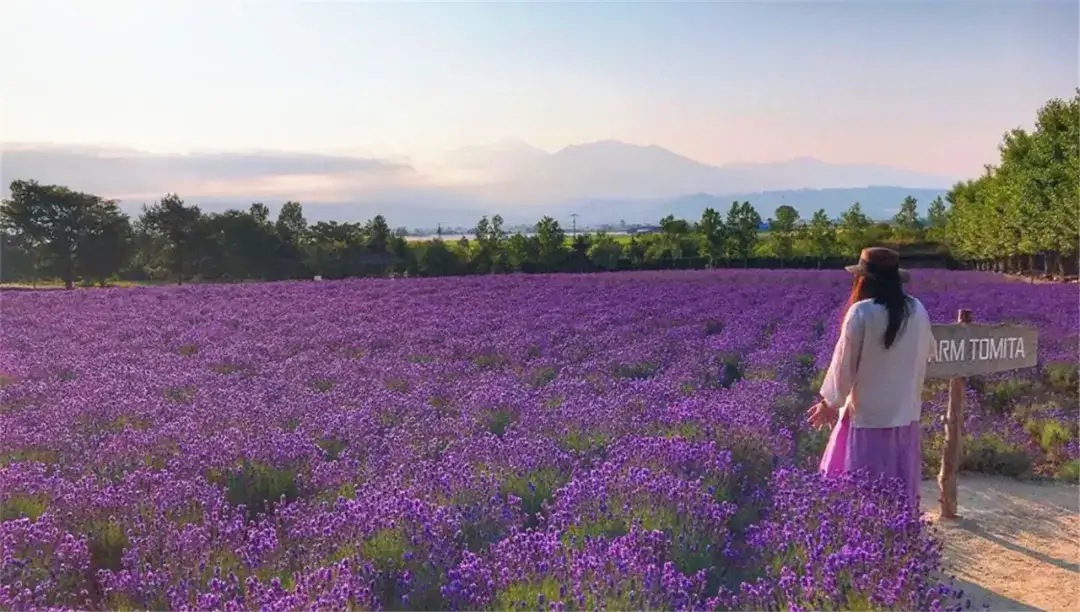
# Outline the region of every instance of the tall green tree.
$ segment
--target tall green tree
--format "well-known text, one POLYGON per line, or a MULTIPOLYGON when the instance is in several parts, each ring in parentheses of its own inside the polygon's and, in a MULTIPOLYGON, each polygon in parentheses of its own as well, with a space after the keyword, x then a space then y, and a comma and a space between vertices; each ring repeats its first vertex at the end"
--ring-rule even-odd
POLYGON ((921 228, 919 219, 916 199, 910 195, 905 197, 901 204, 900 208, 893 219, 898 237, 909 240, 913 240, 917 238, 921 228))
POLYGON ((293 201, 287 201, 281 207, 274 225, 278 240, 278 249, 277 258, 279 273, 282 278, 297 278, 308 275, 304 269, 304 251, 306 246, 307 230, 307 222, 301 203, 293 201))
POLYGON ((857 255, 863 248, 870 246, 868 234, 872 227, 872 222, 864 212, 859 201, 855 203, 841 215, 838 232, 839 243, 844 249, 846 255, 857 255))
POLYGON ((482 217, 474 229, 475 243, 475 249, 473 263, 476 270, 482 272, 497 272, 506 270, 508 266, 508 260, 505 250, 506 233, 503 229, 503 218, 499 215, 495 215, 489 222, 487 216, 482 217))
POLYGON ((1000 164, 986 167, 984 175, 975 180, 959 182, 946 196, 950 206, 944 234, 950 249, 959 257, 977 262, 979 266, 1008 271, 1032 271, 1037 256, 1042 255, 1045 267, 1064 273, 1066 259, 1075 267, 1080 231, 1080 184, 1080 88, 1070 100, 1053 99, 1038 110, 1034 132, 1014 128, 1004 135, 1000 147, 1000 164))
POLYGON ((1057 98, 1048 101, 1037 113, 1034 142, 1030 152, 1031 162, 1027 169, 1035 186, 1041 213, 1046 220, 1040 232, 1041 250, 1053 260, 1058 273, 1063 273, 1063 258, 1075 258, 1080 240, 1080 151, 1080 87, 1069 101, 1057 98))
POLYGON ((759 214, 747 200, 741 203, 735 201, 728 212, 726 224, 730 232, 729 249, 734 258, 742 259, 745 267, 759 240, 759 231, 762 220, 759 214))
POLYGON ((623 254, 623 246, 612 236, 604 232, 600 232, 594 236, 589 247, 588 256, 594 265, 599 268, 605 270, 617 270, 623 254))
POLYGON ((120 211, 115 201, 109 200, 99 200, 96 206, 91 208, 86 231, 80 235, 78 265, 79 273, 85 278, 96 279, 100 287, 104 287, 109 277, 121 271, 127 264, 133 252, 133 231, 129 217, 120 211))
POLYGON ((948 220, 947 217, 947 209, 944 201, 941 196, 937 196, 929 205, 927 211, 927 237, 932 240, 942 240, 945 236, 945 232, 948 220))
POLYGON ((726 254, 726 246, 728 231, 721 214, 713 208, 705 208, 697 227, 699 237, 698 254, 705 259, 709 267, 715 267, 722 261, 726 254))
POLYGON ((566 236, 558 221, 546 215, 535 226, 535 233, 537 241, 539 262, 543 269, 549 271, 555 271, 562 263, 566 254, 564 246, 566 236))
POLYGON ((769 240, 775 254, 782 264, 793 257, 797 226, 800 220, 799 212, 791 205, 782 205, 777 208, 769 225, 769 240))
POLYGON ((823 260, 833 255, 837 245, 837 234, 835 225, 824 209, 820 209, 813 214, 810 221, 805 227, 804 239, 807 245, 807 249, 811 256, 817 259, 819 269, 823 260))
POLYGON ((100 229, 95 224, 111 219, 102 209, 115 209, 115 203, 92 195, 73 191, 65 187, 54 185, 42 185, 35 181, 16 180, 11 183, 9 197, 0 202, 0 226, 19 238, 26 248, 43 253, 48 259, 48 263, 58 274, 68 289, 73 287, 79 265, 80 247, 88 246, 88 235, 100 229))
POLYGON ((391 230, 384 216, 380 214, 374 217, 365 225, 364 230, 366 237, 366 247, 372 253, 380 254, 387 253, 391 235, 391 230))
POLYGON ((175 194, 168 194, 149 207, 144 206, 141 221, 143 226, 163 237, 169 253, 169 270, 176 279, 178 284, 182 284, 185 277, 190 271, 191 261, 195 257, 198 238, 197 232, 202 214, 198 206, 187 206, 181 198, 175 194))

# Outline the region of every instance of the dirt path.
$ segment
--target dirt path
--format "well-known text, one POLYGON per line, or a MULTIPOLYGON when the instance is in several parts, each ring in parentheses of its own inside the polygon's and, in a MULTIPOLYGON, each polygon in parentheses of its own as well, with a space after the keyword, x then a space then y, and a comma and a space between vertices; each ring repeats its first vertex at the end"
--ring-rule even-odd
POLYGON ((938 491, 936 481, 924 481, 922 489, 923 511, 935 521, 935 526, 945 543, 945 569, 970 598, 974 609, 986 604, 994 611, 1032 610, 1063 611, 1080 611, 1080 487, 1062 484, 1023 482, 997 477, 962 474, 959 485, 959 521, 938 520, 938 491))

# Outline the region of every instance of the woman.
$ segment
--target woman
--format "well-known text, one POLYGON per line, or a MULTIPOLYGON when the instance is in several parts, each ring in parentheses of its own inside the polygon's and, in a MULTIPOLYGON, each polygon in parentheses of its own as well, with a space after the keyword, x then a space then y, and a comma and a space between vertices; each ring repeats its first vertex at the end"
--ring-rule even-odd
POLYGON ((899 254, 888 248, 863 249, 858 265, 846 267, 855 277, 840 336, 820 392, 822 399, 807 412, 811 425, 820 428, 836 423, 821 463, 821 470, 830 475, 859 470, 899 478, 904 484, 910 500, 917 505, 921 474, 921 399, 927 365, 933 346, 931 323, 922 302, 904 293, 903 286, 910 276, 899 265, 899 254))

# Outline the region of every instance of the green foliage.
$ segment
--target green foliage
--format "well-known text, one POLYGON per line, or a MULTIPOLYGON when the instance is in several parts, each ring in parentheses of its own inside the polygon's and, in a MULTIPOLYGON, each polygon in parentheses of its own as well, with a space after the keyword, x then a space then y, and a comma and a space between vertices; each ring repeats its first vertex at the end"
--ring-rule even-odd
POLYGON ((473 357, 472 361, 474 365, 483 370, 497 369, 505 366, 510 363, 510 359, 506 356, 495 352, 487 352, 473 357))
POLYGON ((400 393, 404 393, 408 391, 409 387, 408 381, 403 379, 392 378, 386 380, 384 384, 388 390, 394 391, 400 393))
POLYGON ((336 438, 326 438, 318 442, 317 445, 323 451, 326 458, 331 461, 337 460, 348 444, 346 442, 336 438))
POLYGON ((605 270, 614 270, 618 269, 623 253, 623 245, 618 242, 615 238, 602 232, 595 235, 592 240, 587 253, 589 259, 599 268, 605 270))
POLYGON ((1080 368, 1076 363, 1068 362, 1062 363, 1054 363, 1048 364, 1043 367, 1043 377, 1047 384, 1054 390, 1069 394, 1075 395, 1080 394, 1080 368))
POLYGON ((897 237, 901 239, 913 240, 917 237, 922 225, 919 218, 917 208, 917 200, 911 196, 907 196, 901 204, 900 209, 894 217, 894 224, 897 237))
POLYGON ((486 411, 484 417, 486 429, 491 433, 501 438, 505 434, 506 430, 517 418, 516 412, 509 408, 499 408, 486 411))
POLYGON ((334 381, 326 379, 321 379, 313 382, 312 386, 316 391, 323 392, 327 392, 331 390, 334 385, 334 381))
POLYGON ((115 201, 53 185, 42 185, 34 181, 15 180, 11 183, 9 197, 0 202, 0 226, 27 255, 26 261, 34 268, 33 274, 36 278, 39 272, 55 272, 69 289, 73 288, 77 274, 81 272, 101 281, 120 269, 128 259, 132 234, 129 218, 121 213, 115 201))
POLYGON ((1062 451, 1064 446, 1075 437, 1074 429, 1061 422, 1053 419, 1030 419, 1025 424, 1025 428, 1048 456, 1055 457, 1062 451))
POLYGON ((1037 387, 1036 382, 1026 378, 1011 378, 1004 380, 998 381, 987 386, 984 391, 984 403, 987 409, 998 414, 1003 414, 1009 411, 1019 399, 1030 396, 1037 387))
POLYGON ((500 486, 500 492, 504 495, 514 495, 520 499, 522 511, 529 517, 529 524, 533 526, 537 524, 536 519, 542 510, 544 502, 552 500, 555 491, 566 483, 568 477, 562 471, 551 468, 542 468, 521 474, 512 474, 505 477, 500 486))
POLYGON ((561 595, 562 585, 553 579, 546 578, 538 582, 519 582, 513 583, 497 593, 495 597, 495 609, 502 610, 532 609, 542 605, 542 602, 553 602, 568 599, 561 595))
POLYGON ((58 463, 60 459, 60 454, 56 451, 39 446, 32 446, 1 452, 0 453, 0 467, 4 467, 15 462, 38 462, 50 465, 58 463))
POLYGON ((424 610, 441 608, 440 577, 436 569, 423 560, 423 555, 419 554, 410 543, 407 535, 401 528, 387 528, 376 532, 361 545, 361 557, 372 564, 380 575, 373 585, 381 601, 388 609, 403 610, 419 609, 424 610), (413 581, 411 590, 403 584, 402 576, 406 572, 412 573, 413 581), (407 605, 402 597, 407 594, 409 598, 407 605))
POLYGON ((730 388, 744 378, 745 373, 741 361, 741 356, 737 354, 722 353, 716 356, 716 370, 711 369, 706 372, 705 381, 705 387, 722 388, 730 388))
POLYGON ((619 364, 615 366, 613 374, 616 378, 633 379, 639 380, 650 378, 656 374, 658 370, 657 365, 649 362, 640 362, 636 363, 619 364))
POLYGON ((225 486, 228 501, 235 505, 243 504, 249 517, 254 517, 268 510, 281 499, 292 500, 299 498, 297 475, 294 470, 274 468, 264 464, 245 460, 240 466, 222 472, 210 474, 210 481, 225 486))
POLYGON ((997 434, 985 433, 977 437, 964 439, 962 446, 961 470, 967 471, 1018 477, 1030 474, 1032 467, 1032 459, 1025 449, 1010 444, 997 434))
POLYGON ((748 201, 741 202, 733 202, 728 212, 725 226, 730 238, 727 243, 728 252, 733 258, 743 260, 744 265, 754 252, 759 239, 758 231, 762 220, 759 214, 748 201))
POLYGON ((546 385, 555 379, 558 375, 558 369, 554 366, 547 366, 535 369, 529 372, 527 376, 528 383, 534 388, 538 388, 546 385))
POLYGON ((49 505, 49 499, 43 495, 25 495, 13 494, 4 499, 0 499, 0 520, 6 521, 21 518, 27 518, 34 521, 43 514, 49 505))
POLYGON ((1055 267, 1058 274, 1064 273, 1064 259, 1076 257, 1080 228, 1080 88, 1070 100, 1052 99, 1038 110, 1034 132, 1015 129, 1004 135, 1000 150, 1000 164, 988 167, 982 177, 956 184, 946 197, 949 206, 942 229, 941 209, 935 209, 930 220, 936 231, 941 232, 951 249, 961 257, 979 261, 984 265, 1011 272, 1031 270, 1034 255, 1045 254, 1045 268, 1055 267))
POLYGON ((711 208, 706 208, 698 224, 699 244, 699 252, 706 260, 710 267, 715 266, 725 257, 727 248, 728 230, 719 212, 711 208))
POLYGON ((164 390, 164 396, 170 401, 179 404, 187 404, 193 402, 197 389, 193 384, 181 387, 172 387, 164 390))
POLYGON ((841 217, 840 226, 840 240, 847 255, 856 256, 864 247, 868 246, 868 233, 872 226, 872 222, 864 213, 859 202, 855 202, 841 217))
POLYGON ((796 234, 800 218, 797 210, 789 205, 782 205, 775 210, 775 219, 770 221, 770 232, 769 237, 773 251, 777 257, 783 261, 790 259, 794 254, 796 234))
POLYGON ((122 568, 122 555, 129 542, 122 526, 114 522, 106 522, 94 521, 87 529, 87 536, 92 565, 95 570, 106 569, 116 571, 122 568))
POLYGON ((808 253, 819 261, 829 256, 834 252, 837 242, 836 227, 823 208, 814 213, 808 225, 806 225, 801 233, 801 241, 806 244, 808 253))
POLYGON ((1057 479, 1075 484, 1080 484, 1080 459, 1074 459, 1063 464, 1056 474, 1057 479))

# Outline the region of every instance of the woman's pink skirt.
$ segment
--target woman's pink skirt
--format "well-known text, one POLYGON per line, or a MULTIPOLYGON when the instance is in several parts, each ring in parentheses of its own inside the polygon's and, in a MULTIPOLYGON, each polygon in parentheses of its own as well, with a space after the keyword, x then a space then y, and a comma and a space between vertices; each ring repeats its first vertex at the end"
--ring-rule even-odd
POLYGON ((889 428, 857 428, 852 426, 850 417, 846 412, 833 429, 819 468, 827 475, 834 475, 861 470, 900 479, 910 499, 918 504, 920 485, 922 479, 921 426, 917 421, 905 426, 889 428))

